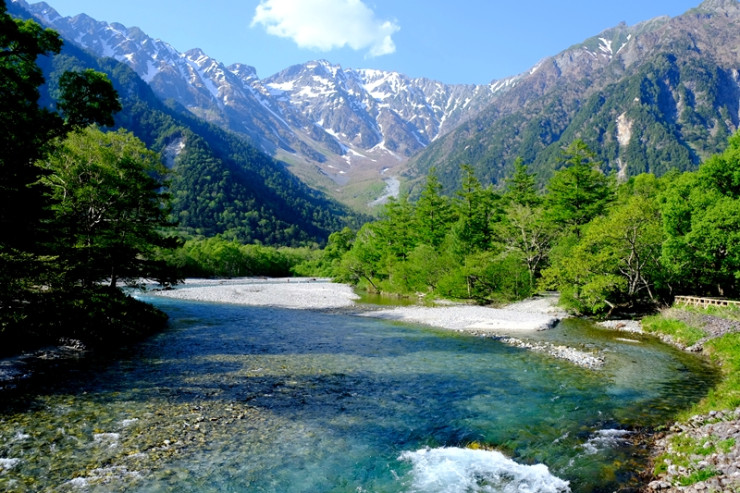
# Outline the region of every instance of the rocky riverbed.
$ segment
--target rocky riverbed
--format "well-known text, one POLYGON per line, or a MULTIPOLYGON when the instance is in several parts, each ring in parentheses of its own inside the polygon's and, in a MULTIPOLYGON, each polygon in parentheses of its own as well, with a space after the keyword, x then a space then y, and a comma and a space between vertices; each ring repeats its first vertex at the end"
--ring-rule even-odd
POLYGON ((700 493, 698 492, 740 492, 740 407, 732 411, 714 411, 706 415, 698 415, 691 418, 688 423, 675 423, 668 433, 661 434, 655 441, 654 452, 657 456, 669 454, 679 457, 675 462, 669 459, 665 459, 665 471, 661 472, 657 479, 649 483, 648 491, 700 493), (689 486, 673 486, 693 477, 705 479, 689 486))
MULTIPOLYGON (((192 300, 301 309, 338 311, 366 317, 422 324, 487 337, 494 337, 509 345, 546 354, 585 368, 597 370, 604 365, 603 355, 570 347, 543 342, 530 342, 519 334, 550 329, 569 314, 557 307, 558 297, 554 294, 538 296, 499 308, 495 308, 455 303, 438 306, 371 307, 356 303, 357 297, 349 286, 333 283, 326 279, 297 278, 273 279, 244 278, 229 280, 190 280, 173 290, 154 292, 161 296, 192 300)), ((626 321, 613 328, 632 327, 633 322, 626 321)))

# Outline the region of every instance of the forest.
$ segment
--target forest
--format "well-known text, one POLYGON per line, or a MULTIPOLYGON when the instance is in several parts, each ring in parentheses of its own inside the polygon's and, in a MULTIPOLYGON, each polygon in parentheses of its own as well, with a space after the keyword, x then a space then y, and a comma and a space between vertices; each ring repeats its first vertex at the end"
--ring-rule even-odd
POLYGON ((346 228, 331 234, 324 249, 300 248, 275 248, 243 244, 222 237, 192 238, 168 257, 168 262, 189 275, 226 276, 287 274, 330 277, 371 292, 433 300, 437 297, 489 304, 501 304, 547 290, 559 291, 562 304, 575 314, 598 317, 650 313, 682 294, 737 298, 740 272, 740 133, 730 138, 725 151, 708 159, 694 172, 671 171, 660 177, 645 172, 620 184, 614 175, 605 175, 595 153, 579 138, 559 153, 552 178, 541 187, 520 158, 502 187, 483 186, 472 165, 461 165, 462 185, 451 197, 444 194, 442 185, 432 169, 423 188, 413 201, 407 194, 387 202, 377 220, 365 223, 358 231, 346 228))
POLYGON ((176 281, 176 273, 163 261, 156 258, 157 251, 175 246, 177 240, 168 233, 169 211, 165 169, 158 156, 127 131, 104 132, 101 128, 114 125, 113 114, 121 109, 120 101, 107 76, 92 69, 65 71, 57 79, 54 109, 39 106, 40 88, 45 82, 38 59, 59 52, 63 43, 55 31, 42 29, 35 21, 16 20, 7 15, 5 1, 0 1, 0 244, 0 349, 4 354, 56 341, 61 336, 85 341, 89 345, 110 345, 150 331, 165 324, 166 315, 125 295, 119 288, 120 284, 148 276, 167 284, 176 281))
POLYGON ((740 133, 730 138, 727 150, 708 159, 695 172, 669 172, 659 178, 652 174, 641 174, 619 184, 614 175, 604 175, 594 152, 578 138, 560 152, 553 176, 541 190, 521 159, 501 190, 480 183, 472 166, 461 166, 462 185, 452 198, 442 194, 442 187, 432 169, 417 200, 411 201, 406 195, 387 204, 380 219, 366 224, 355 234, 348 230, 332 234, 322 256, 313 263, 321 273, 375 292, 475 300, 481 303, 500 303, 526 297, 543 289, 561 292, 561 303, 576 314, 599 316, 648 312, 682 294, 737 297, 740 272, 740 133))

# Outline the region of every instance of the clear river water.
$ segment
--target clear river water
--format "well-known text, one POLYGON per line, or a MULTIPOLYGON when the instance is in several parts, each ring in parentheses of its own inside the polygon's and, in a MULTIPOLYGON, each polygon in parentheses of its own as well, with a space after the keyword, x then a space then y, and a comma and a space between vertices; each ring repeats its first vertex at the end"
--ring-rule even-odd
POLYGON ((501 344, 496 340, 425 327, 340 314, 178 301, 148 297, 171 316, 170 329, 112 357, 93 359, 37 380, 31 388, 0 396, 0 491, 269 492, 609 492, 633 487, 647 459, 639 432, 669 421, 674 414, 701 398, 717 375, 701 360, 643 336, 613 332, 579 320, 565 320, 552 330, 534 334, 535 338, 603 352, 607 363, 602 371, 586 370, 552 357, 501 344))

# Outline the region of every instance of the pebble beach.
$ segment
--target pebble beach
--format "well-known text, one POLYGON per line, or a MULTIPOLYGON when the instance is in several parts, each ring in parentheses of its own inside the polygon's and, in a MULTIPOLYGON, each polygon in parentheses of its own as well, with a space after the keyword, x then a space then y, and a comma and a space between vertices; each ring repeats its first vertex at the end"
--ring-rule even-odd
POLYGON ((547 354, 554 357, 588 369, 600 370, 605 362, 602 355, 565 346, 546 343, 531 343, 522 339, 528 333, 550 329, 569 314, 557 307, 558 296, 539 296, 498 308, 461 304, 446 304, 439 306, 416 306, 378 307, 358 303, 359 296, 348 285, 335 283, 328 279, 310 278, 243 278, 226 280, 203 280, 191 279, 173 289, 150 292, 158 296, 199 301, 310 310, 339 310, 359 316, 419 324, 486 337, 496 338, 505 344, 547 354))
POLYGON ((328 279, 306 278, 243 278, 226 280, 188 280, 173 289, 150 292, 156 296, 207 302, 229 303, 253 306, 266 306, 295 309, 318 310, 353 308, 358 315, 383 319, 422 324, 458 331, 485 332, 515 332, 545 330, 554 326, 565 314, 554 308, 555 298, 547 298, 514 304, 502 309, 460 304, 434 307, 416 306, 396 307, 381 309, 366 308, 356 303, 359 297, 350 286, 332 282, 328 279))

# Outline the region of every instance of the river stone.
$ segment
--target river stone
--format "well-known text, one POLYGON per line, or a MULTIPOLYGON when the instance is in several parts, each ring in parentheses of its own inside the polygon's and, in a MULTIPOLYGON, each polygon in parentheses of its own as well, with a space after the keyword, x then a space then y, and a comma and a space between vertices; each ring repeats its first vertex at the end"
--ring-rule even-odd
POLYGON ((669 489, 671 488, 671 484, 665 481, 656 480, 649 483, 648 488, 651 490, 662 490, 669 489))

